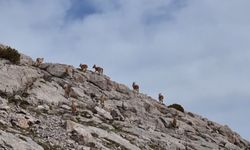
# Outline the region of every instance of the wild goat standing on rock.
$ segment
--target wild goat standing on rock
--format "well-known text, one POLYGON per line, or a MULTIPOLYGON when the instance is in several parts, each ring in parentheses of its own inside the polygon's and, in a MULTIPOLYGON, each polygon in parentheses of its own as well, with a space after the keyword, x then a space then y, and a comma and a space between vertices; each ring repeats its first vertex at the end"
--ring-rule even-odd
POLYGON ((69 98, 72 90, 72 86, 68 84, 65 84, 63 88, 64 88, 64 90, 65 94, 64 94, 66 98, 69 98))
POLYGON ((174 128, 178 128, 177 123, 176 116, 174 116, 172 123, 172 127, 174 128))
POLYGON ((161 104, 163 104, 163 101, 164 97, 160 92, 158 98, 158 99, 161 104))
POLYGON ((101 107, 104 108, 105 104, 104 103, 107 99, 107 97, 103 95, 101 95, 100 100, 101 107))
POLYGON ((44 58, 37 58, 35 64, 35 66, 38 66, 42 64, 44 60, 44 58))
POLYGON ((74 70, 69 66, 66 66, 65 69, 65 75, 72 77, 73 75, 74 70))
POLYGON ((95 65, 92 67, 96 70, 94 71, 100 74, 103 74, 103 68, 99 67, 95 65))
POLYGON ((134 81, 132 85, 134 92, 135 90, 138 94, 139 92, 139 85, 137 85, 134 81))
POLYGON ((86 64, 80 64, 79 66, 81 69, 81 71, 86 72, 88 67, 88 65, 86 64))
POLYGON ((178 113, 177 113, 173 115, 173 119, 171 123, 172 127, 174 128, 178 128, 177 119, 178 113))
POLYGON ((72 110, 72 114, 75 115, 77 110, 76 105, 74 99, 73 98, 71 102, 72 102, 71 108, 72 110))

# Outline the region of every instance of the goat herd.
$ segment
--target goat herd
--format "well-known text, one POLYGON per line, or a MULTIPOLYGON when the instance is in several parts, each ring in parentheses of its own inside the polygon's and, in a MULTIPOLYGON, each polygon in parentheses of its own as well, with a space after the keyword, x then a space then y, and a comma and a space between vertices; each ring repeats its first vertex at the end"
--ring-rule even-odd
MULTIPOLYGON (((64 84, 65 96, 67 98, 69 98, 71 94, 70 94, 72 91, 72 87, 70 85, 66 84, 65 86, 64 84)), ((93 72, 100 74, 100 75, 103 74, 103 68, 95 65, 94 64, 93 68, 95 71, 93 72)), ((139 87, 140 89, 139 85, 134 82, 132 84, 133 91, 137 93, 139 93, 139 87)), ((88 68, 88 65, 86 64, 80 64, 79 66, 81 71, 84 72, 86 72, 88 68)), ((38 66, 42 64, 44 60, 44 58, 37 58, 35 64, 35 66, 38 66)), ((104 107, 104 101, 108 99, 103 95, 99 98, 101 106, 104 107)), ((158 99, 161 104, 163 104, 164 96, 160 93, 159 92, 158 99)), ((71 71, 72 73, 72 67, 71 69, 68 65, 66 68, 65 66, 65 72, 66 74, 70 74, 71 71)), ((76 112, 76 107, 74 101, 72 101, 72 112, 76 112)))

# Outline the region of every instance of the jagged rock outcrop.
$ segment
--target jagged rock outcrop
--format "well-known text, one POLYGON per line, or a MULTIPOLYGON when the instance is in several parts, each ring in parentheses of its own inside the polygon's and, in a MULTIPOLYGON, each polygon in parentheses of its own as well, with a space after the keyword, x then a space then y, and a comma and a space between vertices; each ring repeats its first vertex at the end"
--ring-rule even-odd
POLYGON ((187 112, 182 113, 172 108, 168 108, 150 97, 141 93, 137 94, 124 85, 115 82, 105 75, 100 75, 91 71, 83 72, 71 66, 73 70, 72 76, 65 75, 65 66, 69 65, 59 64, 45 63, 38 66, 33 66, 34 63, 30 57, 22 55, 21 60, 19 65, 15 65, 8 61, 0 58, 0 149, 27 150, 53 150, 57 149, 68 150, 74 149, 79 150, 94 150, 99 149, 106 150, 110 149, 119 150, 192 150, 228 149, 231 150, 250 149, 250 143, 241 137, 227 126, 223 126, 209 120, 198 115, 187 112), (72 92, 70 98, 65 97, 64 88, 65 83, 72 86, 72 92), (107 97, 104 108, 100 105, 100 98, 103 94, 107 97), (176 116, 177 122, 177 127, 173 127, 173 117, 176 116), (73 101, 76 108, 76 112, 72 114, 72 109, 73 101))

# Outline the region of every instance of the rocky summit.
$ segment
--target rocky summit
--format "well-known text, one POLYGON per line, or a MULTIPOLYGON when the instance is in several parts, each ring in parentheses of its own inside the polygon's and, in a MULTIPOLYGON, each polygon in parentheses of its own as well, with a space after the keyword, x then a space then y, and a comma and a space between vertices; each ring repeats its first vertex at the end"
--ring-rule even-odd
POLYGON ((193 113, 169 107, 147 95, 133 90, 132 88, 113 81, 107 76, 101 72, 97 72, 89 70, 85 71, 66 64, 61 64, 41 62, 37 63, 29 57, 21 54, 19 63, 13 63, 7 59, 0 58, 0 149, 3 150, 225 150, 250 150, 250 143, 235 132, 230 129, 227 125, 221 125, 193 113))

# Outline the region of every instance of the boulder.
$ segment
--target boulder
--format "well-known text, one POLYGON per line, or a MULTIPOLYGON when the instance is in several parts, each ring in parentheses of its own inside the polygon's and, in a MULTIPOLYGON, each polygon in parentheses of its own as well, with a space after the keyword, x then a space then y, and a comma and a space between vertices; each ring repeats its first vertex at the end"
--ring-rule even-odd
POLYGON ((0 93, 4 93, 7 95, 11 95, 15 92, 17 92, 24 89, 37 78, 43 77, 42 76, 42 74, 38 73, 40 72, 28 66, 20 66, 10 65, 6 65, 0 68, 0 93))
POLYGON ((5 149, 20 150, 44 150, 43 147, 42 147, 35 142, 30 138, 25 136, 16 134, 16 135, 0 130, 0 144, 1 148, 5 149))
POLYGON ((65 102, 69 101, 64 97, 64 91, 60 85, 59 85, 55 82, 49 82, 42 79, 36 80, 33 84, 32 88, 27 91, 28 95, 29 93, 28 101, 31 103, 38 104, 38 102, 41 102, 49 104, 53 104, 57 105, 60 102, 65 102))
POLYGON ((89 76, 88 81, 98 87, 103 90, 109 90, 109 91, 111 90, 110 86, 109 82, 110 84, 110 80, 104 76, 94 73, 93 73, 89 76))
POLYGON ((112 109, 110 113, 114 120, 123 121, 125 120, 124 116, 121 114, 119 110, 115 109, 113 109, 113 111, 112 109))
POLYGON ((34 63, 33 59, 30 57, 26 55, 22 54, 21 53, 20 59, 20 63, 21 65, 25 65, 32 66, 34 63))
POLYGON ((97 114, 108 120, 113 120, 113 118, 110 113, 103 109, 97 106, 96 105, 95 109, 97 112, 97 114))

